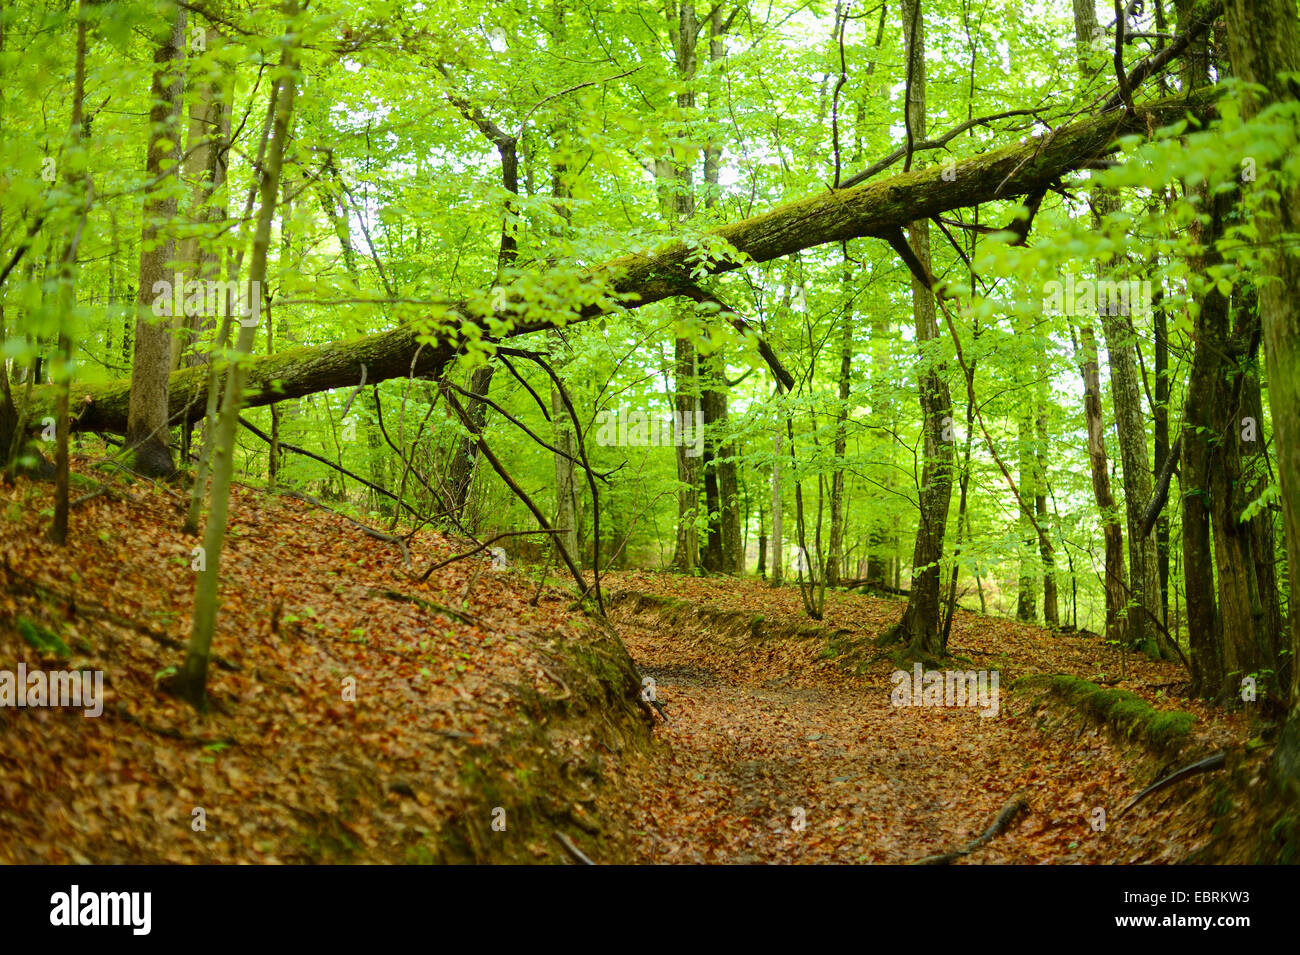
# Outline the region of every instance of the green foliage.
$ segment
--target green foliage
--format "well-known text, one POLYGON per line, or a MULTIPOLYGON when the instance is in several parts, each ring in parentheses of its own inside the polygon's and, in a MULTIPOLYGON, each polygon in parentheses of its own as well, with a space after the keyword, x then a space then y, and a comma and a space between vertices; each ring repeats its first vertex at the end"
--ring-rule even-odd
POLYGON ((49 654, 65 658, 71 656, 72 651, 68 646, 56 633, 42 625, 22 616, 17 618, 16 624, 19 634, 27 644, 43 654, 49 654))
MULTIPOLYGON (((663 568, 673 560, 678 522, 703 538, 711 518, 705 497, 683 518, 674 446, 599 442, 601 416, 625 410, 661 420, 710 383, 678 379, 674 340, 690 341, 727 397, 727 417, 707 426, 710 459, 735 465, 747 572, 755 571, 759 538, 772 535, 772 479, 780 436, 786 577, 796 542, 795 486, 804 498, 806 541, 818 566, 829 558, 829 500, 837 473, 844 477, 842 578, 862 577, 869 557, 907 587, 924 455, 917 380, 935 370, 950 390, 956 485, 968 484, 968 513, 958 528, 955 493, 941 577, 957 570, 961 603, 1013 614, 1022 568, 1045 574, 1002 470, 1038 483, 1066 619, 1093 630, 1104 629, 1100 516, 1092 492, 1079 373, 1082 317, 1046 307, 1048 283, 1111 274, 1162 289, 1173 355, 1190 354, 1192 324, 1209 289, 1240 299, 1261 269, 1260 203, 1300 173, 1295 103, 1278 103, 1246 122, 1229 79, 1212 131, 1190 122, 1123 140, 1113 168, 1080 173, 1043 199, 1026 245, 997 229, 1027 217, 1020 196, 959 212, 985 229, 930 228, 932 268, 952 294, 953 330, 917 347, 910 278, 887 243, 864 237, 755 265, 711 229, 823 191, 901 145, 902 86, 886 66, 903 60, 903 36, 891 7, 878 42, 876 13, 846 21, 841 50, 830 11, 789 1, 731 17, 715 60, 703 24, 692 77, 673 55, 675 22, 639 4, 577 10, 530 2, 400 5, 383 0, 311 3, 303 19, 301 94, 288 151, 257 350, 281 355, 285 373, 313 347, 405 325, 427 346, 447 334, 458 348, 450 379, 464 388, 485 363, 494 368, 488 409, 484 439, 546 514, 555 514, 555 457, 514 423, 552 444, 560 438, 548 374, 526 358, 498 359, 503 340, 522 328, 557 326, 512 342, 545 356, 568 387, 599 490, 602 561, 663 568), (673 298, 632 310, 612 292, 613 267, 673 246, 710 301, 673 298), (1224 263, 1198 272, 1199 185, 1240 191, 1242 206, 1219 243, 1224 263), (518 193, 504 186, 500 149, 485 124, 516 140, 518 193), (783 394, 756 346, 759 333, 797 379, 783 394), (1096 223, 1087 203, 1102 188, 1119 192, 1115 210, 1096 223), (977 396, 969 421, 959 345, 977 396), (840 399, 841 348, 848 348, 847 399, 840 399), (744 319, 752 331, 738 333, 718 302, 744 319), (708 157, 717 159, 717 185, 703 179, 708 157), (1037 424, 1027 438, 1019 430, 1027 409, 1037 424), (670 211, 689 197, 691 216, 670 211)), ((174 197, 179 209, 162 233, 178 244, 195 237, 225 278, 250 238, 244 214, 269 82, 280 53, 279 13, 266 3, 230 13, 235 29, 189 10, 190 27, 215 27, 186 52, 187 106, 207 83, 217 84, 236 133, 225 182, 203 197, 193 169, 153 184, 144 173, 154 41, 173 7, 87 4, 87 119, 78 142, 68 136, 77 5, 7 4, 0 60, 0 263, 32 228, 32 244, 4 283, 0 345, 19 394, 37 358, 42 381, 68 373, 80 384, 129 376, 140 289, 136 288, 144 195, 174 197), (56 261, 82 211, 81 172, 95 184, 78 255, 75 307, 58 309, 56 261), (72 365, 52 368, 58 331, 72 335, 72 365)), ((320 393, 245 412, 249 423, 402 499, 409 509, 324 462, 286 449, 274 463, 277 486, 301 490, 378 526, 428 522, 481 537, 537 523, 480 457, 465 507, 449 507, 444 487, 468 432, 429 381, 371 378, 364 389, 320 393)), ((1040 113, 976 125, 938 150, 917 151, 913 169, 974 157, 1089 111, 1114 70, 1104 41, 1075 50, 1070 7, 1054 4, 1026 19, 1021 5, 995 0, 978 14, 956 9, 927 12, 927 115, 934 135, 973 117, 1034 105, 1040 113)), ((178 331, 182 363, 230 360, 207 314, 192 339, 178 331)), ((264 481, 272 467, 267 443, 242 431, 234 453, 243 480, 264 481)), ((579 471, 576 526, 586 567, 594 560, 595 503, 579 471)), ((1129 320, 1149 389, 1154 387, 1153 316, 1139 312, 1129 320)), ((550 549, 513 537, 502 543, 513 562, 545 564, 550 549)), ((1242 520, 1276 514, 1277 485, 1269 485, 1244 506, 1242 520)), ((1181 374, 1171 374, 1167 406, 1174 423, 1185 398, 1181 374)), ((1180 538, 1178 507, 1170 505, 1173 549, 1180 538)), ((201 145, 186 127, 183 150, 201 145)), ((1273 436, 1266 412, 1259 440, 1273 436)))

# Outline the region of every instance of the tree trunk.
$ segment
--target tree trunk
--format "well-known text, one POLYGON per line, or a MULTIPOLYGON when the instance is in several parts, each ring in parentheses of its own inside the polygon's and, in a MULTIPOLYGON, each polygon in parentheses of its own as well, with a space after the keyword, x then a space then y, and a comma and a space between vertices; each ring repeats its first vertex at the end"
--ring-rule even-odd
MULTIPOLYGON (((1168 371, 1168 333, 1167 312, 1163 302, 1162 291, 1157 291, 1154 314, 1155 377, 1154 386, 1154 440, 1153 471, 1158 475, 1163 473, 1171 451, 1169 430, 1168 409, 1170 394, 1168 371)), ((1160 602, 1162 619, 1168 621, 1169 543, 1169 519, 1163 510, 1156 524, 1156 547, 1161 597, 1160 602)), ((1176 640, 1178 635, 1175 628, 1169 631, 1176 640)))
MULTIPOLYGON (((918 378, 924 437, 923 467, 919 492, 920 510, 912 563, 912 577, 908 600, 900 626, 911 653, 932 657, 941 656, 940 579, 952 480, 951 399, 939 369, 929 357, 922 357, 918 378)), ((926 136, 924 32, 919 0, 903 0, 902 11, 910 78, 907 100, 907 122, 912 138, 919 141, 926 136)), ((911 282, 917 341, 923 356, 927 345, 939 335, 932 289, 914 275, 911 282)), ((917 220, 908 225, 909 241, 914 254, 926 271, 930 269, 929 220, 917 220)))
MULTIPOLYGON (((711 571, 729 574, 743 574, 744 562, 736 452, 734 444, 719 437, 718 432, 725 431, 728 417, 728 390, 726 382, 726 360, 720 351, 709 358, 700 357, 701 401, 706 435, 704 473, 706 495, 710 516, 707 550, 711 571)), ((721 148, 711 140, 705 147, 703 177, 705 209, 715 208, 719 195, 721 148)), ((722 4, 716 4, 710 14, 709 61, 721 70, 725 52, 722 38, 724 26, 722 4)), ((721 97, 711 91, 710 99, 714 106, 721 106, 721 97)))
MULTIPOLYGON (((1261 216, 1256 218, 1266 273, 1276 278, 1260 285, 1259 306, 1280 486, 1287 556, 1293 582, 1300 567, 1300 304, 1294 292, 1300 285, 1300 250, 1282 238, 1300 232, 1300 185, 1283 176, 1281 193, 1264 197, 1261 216)), ((1300 33, 1295 5, 1287 0, 1227 0, 1228 49, 1234 74, 1247 84, 1258 84, 1262 89, 1243 89, 1242 117, 1252 119, 1273 102, 1293 108, 1298 95, 1294 77, 1300 70, 1300 33)), ((1291 663, 1290 712, 1275 753, 1274 773, 1293 797, 1300 794, 1300 668, 1295 662, 1300 653, 1300 613, 1289 613, 1291 663)), ((1279 156, 1271 162, 1278 166, 1289 157, 1279 156)))
MULTIPOLYGON (((1046 402, 1040 399, 1036 418, 1035 475, 1036 481, 1034 502, 1038 525, 1046 530, 1048 522, 1047 497, 1049 487, 1045 453, 1047 438, 1046 402)), ((1039 537, 1039 547, 1043 573, 1043 623, 1050 628, 1060 627, 1058 587, 1054 552, 1049 541, 1044 537, 1039 537)))
MULTIPOLYGON (((952 567, 950 573, 946 607, 942 624, 941 645, 945 654, 950 640, 952 622, 955 614, 960 566, 957 559, 962 553, 963 527, 969 539, 968 492, 969 488, 974 430, 974 420, 975 404, 969 399, 974 392, 976 361, 971 358, 966 367, 968 401, 966 405, 963 459, 959 475, 959 501, 952 567)), ((984 610, 984 600, 977 570, 975 577, 980 596, 982 613, 984 610)), ((977 319, 973 327, 973 338, 977 340, 979 336, 979 327, 977 319)))
MULTIPOLYGON (((844 504, 845 464, 847 445, 847 427, 851 389, 851 370, 853 354, 853 338, 852 334, 853 312, 851 305, 846 305, 841 321, 840 364, 838 380, 838 399, 833 449, 835 466, 832 476, 830 500, 830 529, 825 579, 828 586, 838 586, 842 580, 843 542, 846 521, 844 504)), ((843 283, 847 292, 851 281, 851 273, 846 262, 843 283)))
MULTIPOLYGON (((679 486, 676 546, 671 568, 682 573, 694 573, 700 565, 698 520, 700 476, 700 457, 696 455, 694 442, 680 439, 675 448, 679 486)), ((695 348, 688 339, 675 339, 674 416, 680 434, 695 433, 697 422, 703 417, 699 410, 699 398, 696 388, 698 377, 695 348)))
POLYGON ((709 356, 697 355, 701 388, 701 408, 705 432, 704 450, 700 462, 702 468, 706 501, 709 516, 703 567, 711 573, 737 574, 743 572, 743 560, 735 444, 721 441, 720 433, 726 429, 728 421, 725 367, 720 355, 709 356))
POLYGON ((783 439, 782 429, 778 426, 775 433, 774 455, 771 484, 772 499, 771 568, 770 584, 774 587, 782 586, 783 579, 783 492, 781 476, 783 453, 782 449, 783 439))
MULTIPOLYGON (((676 451, 679 491, 678 524, 672 569, 692 574, 700 565, 698 530, 696 524, 698 517, 701 472, 700 461, 683 442, 679 442, 676 451)), ((699 26, 693 0, 684 0, 679 4, 668 4, 668 30, 674 51, 676 75, 683 88, 677 95, 677 107, 685 113, 694 109, 694 94, 689 85, 696 75, 699 26)), ((660 184, 660 211, 676 227, 695 213, 693 174, 689 166, 668 157, 655 160, 655 172, 660 184)), ((700 400, 699 378, 694 345, 688 338, 678 338, 675 342, 674 410, 683 430, 695 422, 700 400)), ((685 319, 684 313, 678 313, 679 322, 685 319)))
MULTIPOLYGON (((1210 522, 1209 487, 1214 455, 1210 449, 1213 433, 1212 415, 1219 383, 1215 373, 1219 362, 1217 355, 1208 350, 1199 331, 1185 396, 1181 453, 1182 537, 1183 567, 1193 694, 1214 698, 1225 686, 1221 624, 1216 605, 1210 522)), ((1197 326, 1215 323, 1209 312, 1226 306, 1217 290, 1212 290, 1201 305, 1197 326)))
POLYGON ((581 555, 579 551, 574 457, 576 452, 573 424, 558 389, 552 381, 550 397, 555 447, 564 454, 554 454, 556 507, 555 527, 563 531, 554 536, 558 545, 562 546, 574 564, 581 568, 581 555))
POLYGON ((1141 387, 1133 354, 1134 338, 1125 315, 1109 315, 1111 309, 1101 311, 1102 326, 1106 337, 1112 395, 1121 460, 1129 547, 1129 643, 1151 654, 1171 658, 1172 654, 1164 652, 1157 624, 1164 624, 1160 617, 1158 570, 1154 539, 1142 535, 1142 519, 1153 490, 1152 475, 1148 465, 1146 424, 1141 407, 1141 387))
MULTIPOLYGON (((226 143, 230 135, 230 114, 225 83, 202 79, 188 111, 189 123, 183 173, 191 188, 189 220, 198 226, 220 223, 226 218, 226 209, 212 205, 212 199, 225 183, 227 166, 226 143)), ((219 257, 207 232, 186 237, 179 242, 178 259, 187 280, 209 281, 218 278, 220 267, 219 257)), ((172 317, 173 332, 170 371, 175 372, 184 363, 192 366, 203 363, 204 358, 195 348, 198 335, 211 325, 210 315, 181 313, 172 317)), ((209 27, 205 35, 205 43, 212 44, 220 36, 209 27)))
MULTIPOLYGON (((466 409, 470 422, 470 435, 460 441, 449 467, 447 483, 447 495, 442 504, 465 527, 472 528, 476 523, 471 516, 464 513, 473 483, 478 444, 476 437, 481 434, 486 423, 487 407, 482 401, 469 400, 466 409)), ((488 397, 495 366, 485 365, 476 369, 471 376, 468 389, 472 394, 482 397, 488 397)))
MULTIPOLYGON (((212 436, 212 478, 208 516, 201 553, 204 563, 196 587, 191 634, 184 663, 177 675, 175 686, 180 695, 198 709, 206 708, 206 679, 216 625, 221 554, 226 530, 230 488, 233 480, 235 439, 244 391, 246 364, 236 361, 228 372, 219 420, 212 436)), ((287 135, 293 112, 296 87, 296 47, 288 42, 280 66, 285 77, 275 93, 274 125, 259 186, 260 200, 248 279, 258 288, 266 281, 268 252, 287 135)), ((256 323, 241 324, 236 350, 243 355, 250 351, 256 334, 256 323)), ((291 7, 286 32, 289 37, 297 35, 296 10, 291 7)))
MULTIPOLYGON (((125 444, 132 452, 132 467, 148 477, 169 477, 175 470, 169 443, 169 376, 172 370, 170 320, 154 316, 153 305, 161 282, 169 304, 174 275, 168 266, 175 256, 175 241, 166 231, 177 214, 178 205, 174 193, 168 197, 169 183, 157 183, 164 196, 146 199, 142 212, 143 219, 133 359, 125 444)), ((172 7, 168 31, 158 38, 151 92, 150 131, 145 168, 146 179, 157 180, 163 175, 163 161, 169 162, 169 175, 176 175, 181 159, 180 119, 184 87, 184 38, 187 9, 177 4, 172 7)))
MULTIPOLYGON (((56 483, 55 506, 49 537, 52 542, 61 546, 67 543, 69 512, 69 402, 71 382, 71 332, 66 328, 67 315, 76 299, 77 289, 77 251, 93 193, 93 186, 89 175, 77 169, 68 179, 75 180, 73 194, 82 193, 83 207, 79 222, 66 242, 60 265, 58 291, 60 329, 58 336, 58 351, 54 377, 60 387, 56 415, 56 483)), ((80 147, 82 135, 87 37, 87 0, 79 0, 77 8, 77 31, 73 95, 68 142, 74 152, 80 147)))
POLYGON ((1128 629, 1124 608, 1127 602, 1123 550, 1123 533, 1112 494, 1104 436, 1105 432, 1101 399, 1096 340, 1091 323, 1080 327, 1080 369, 1084 387, 1084 405, 1091 480, 1095 500, 1103 525, 1104 552, 1103 565, 1103 583, 1105 598, 1105 631, 1107 641, 1122 644, 1126 641, 1128 629))
MULTIPOLYGON (((1158 569, 1155 541, 1141 533, 1144 510, 1152 495, 1152 475, 1148 465, 1146 425, 1141 406, 1141 386, 1134 354, 1135 338, 1126 309, 1112 302, 1105 307, 1098 301, 1097 310, 1106 342, 1117 437, 1119 447, 1129 548, 1129 574, 1127 600, 1127 636, 1131 645, 1142 648, 1151 655, 1172 659, 1175 653, 1159 630, 1164 623, 1160 609, 1158 569)), ((1076 42, 1083 44, 1097 35, 1098 25, 1092 0, 1074 0, 1076 42)), ((1120 207, 1114 194, 1099 189, 1094 191, 1092 204, 1099 222, 1120 207)))
MULTIPOLYGON (((1019 582, 1016 618, 1022 621, 1033 622, 1037 619, 1036 604, 1036 581, 1040 568, 1040 558, 1034 551, 1036 536, 1030 516, 1023 508, 1019 517, 1019 526, 1021 548, 1019 582)), ((1031 431, 1032 425, 1026 413, 1021 412, 1017 420, 1019 441, 1018 445, 1020 468, 1020 492, 1026 504, 1037 496, 1037 488, 1031 431)))
MULTIPOLYGON (((893 408, 888 393, 892 364, 888 351, 888 343, 891 333, 891 325, 884 309, 879 309, 871 328, 872 356, 871 406, 870 413, 873 420, 887 423, 897 431, 893 408)), ((892 578, 890 557, 885 552, 891 539, 887 523, 871 508, 866 517, 867 553, 865 580, 868 587, 883 588, 892 578)), ((886 493, 892 492, 892 476, 887 472, 882 481, 886 493)))

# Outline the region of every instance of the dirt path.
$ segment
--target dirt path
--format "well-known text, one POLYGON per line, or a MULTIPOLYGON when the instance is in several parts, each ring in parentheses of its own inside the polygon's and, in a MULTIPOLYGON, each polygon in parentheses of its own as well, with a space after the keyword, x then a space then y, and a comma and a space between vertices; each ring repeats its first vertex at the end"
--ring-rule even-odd
POLYGON ((960 847, 983 832, 1007 801, 1022 792, 1030 808, 1001 836, 963 861, 974 863, 1171 861, 1183 857, 1199 835, 1185 832, 1177 839, 1151 837, 1150 826, 1092 828, 1095 808, 1113 809, 1140 786, 1133 760, 1124 756, 1103 731, 1068 727, 1047 733, 1026 702, 1002 691, 998 717, 982 718, 977 708, 892 707, 889 663, 853 677, 797 640, 739 651, 646 614, 615 614, 621 636, 665 707, 670 721, 655 730, 662 747, 619 797, 627 808, 625 849, 632 861, 667 863, 901 863, 960 847))

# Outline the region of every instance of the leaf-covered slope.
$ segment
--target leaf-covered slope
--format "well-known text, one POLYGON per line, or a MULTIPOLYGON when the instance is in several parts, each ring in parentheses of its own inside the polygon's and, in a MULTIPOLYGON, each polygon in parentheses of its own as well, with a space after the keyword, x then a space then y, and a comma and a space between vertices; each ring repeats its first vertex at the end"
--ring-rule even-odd
MULTIPOLYGON (((214 710, 202 718, 163 691, 167 670, 180 662, 192 604, 194 540, 176 533, 184 501, 165 485, 118 483, 74 508, 69 548, 46 545, 42 535, 52 487, 24 482, 0 492, 0 670, 92 668, 105 671, 104 714, 90 719, 73 709, 0 707, 0 860, 19 863, 547 861, 570 859, 556 830, 585 845, 599 823, 587 811, 601 776, 626 748, 643 746, 649 733, 636 700, 637 676, 620 642, 568 607, 570 600, 547 588, 532 607, 533 582, 480 556, 449 565, 418 586, 405 577, 401 551, 306 503, 237 487, 223 572, 221 619, 210 691, 214 710), (57 634, 68 654, 52 644, 43 652, 22 637, 22 628, 57 634)), ((409 549, 415 566, 468 548, 431 532, 417 536, 409 549)))

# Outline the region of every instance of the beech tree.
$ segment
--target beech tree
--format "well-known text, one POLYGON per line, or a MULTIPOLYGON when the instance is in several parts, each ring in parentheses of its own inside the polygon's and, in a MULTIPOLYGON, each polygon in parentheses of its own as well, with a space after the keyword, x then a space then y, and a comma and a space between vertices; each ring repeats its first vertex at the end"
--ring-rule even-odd
POLYGON ((150 135, 144 168, 152 194, 143 210, 131 384, 128 400, 126 442, 133 449, 135 467, 148 476, 169 476, 175 467, 169 444, 168 384, 173 367, 171 321, 158 318, 156 305, 160 300, 167 305, 168 316, 177 297, 174 284, 175 236, 169 232, 178 212, 176 183, 182 157, 180 122, 185 81, 185 35, 188 12, 178 3, 169 7, 169 21, 160 26, 151 91, 150 135))

